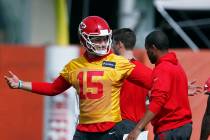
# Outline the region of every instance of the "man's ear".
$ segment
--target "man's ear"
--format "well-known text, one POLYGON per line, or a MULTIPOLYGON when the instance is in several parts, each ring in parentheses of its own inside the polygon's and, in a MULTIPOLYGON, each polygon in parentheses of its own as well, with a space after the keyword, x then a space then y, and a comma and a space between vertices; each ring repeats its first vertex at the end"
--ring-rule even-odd
POLYGON ((158 50, 155 44, 152 44, 152 49, 154 50, 158 50))
POLYGON ((119 44, 119 48, 121 49, 125 49, 125 48, 124 44, 120 41, 118 42, 119 44))

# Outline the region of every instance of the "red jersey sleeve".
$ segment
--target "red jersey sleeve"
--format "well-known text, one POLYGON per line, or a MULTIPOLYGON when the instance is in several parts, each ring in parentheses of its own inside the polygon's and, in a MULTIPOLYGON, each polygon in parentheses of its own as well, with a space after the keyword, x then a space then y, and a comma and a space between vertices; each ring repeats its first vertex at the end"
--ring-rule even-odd
POLYGON ((141 86, 147 89, 150 89, 152 85, 152 69, 151 69, 148 67, 144 65, 140 62, 136 60, 131 60, 132 63, 135 64, 135 68, 133 69, 131 73, 127 78, 128 81, 140 86, 141 86))
POLYGON ((158 113, 162 107, 163 106, 164 106, 168 99, 170 95, 169 96, 169 92, 171 85, 172 78, 171 80, 170 75, 170 74, 167 70, 163 69, 155 69, 153 75, 153 86, 151 90, 150 102, 149 106, 149 110, 153 112, 154 113, 158 113))
POLYGON ((42 95, 53 96, 59 94, 63 92, 71 86, 62 76, 59 76, 59 77, 55 79, 52 83, 42 82, 32 82, 32 92, 34 92, 42 95))

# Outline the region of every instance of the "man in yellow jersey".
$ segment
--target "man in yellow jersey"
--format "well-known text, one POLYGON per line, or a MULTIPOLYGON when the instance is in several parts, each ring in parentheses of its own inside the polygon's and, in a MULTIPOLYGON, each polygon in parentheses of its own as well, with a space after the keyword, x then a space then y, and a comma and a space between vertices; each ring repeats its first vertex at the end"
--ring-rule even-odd
POLYGON ((43 95, 53 96, 61 93, 72 86, 76 89, 80 99, 80 113, 79 120, 73 140, 114 140, 116 139, 112 136, 118 134, 113 130, 116 126, 116 124, 122 120, 120 112, 119 96, 121 87, 125 79, 148 89, 151 87, 151 73, 149 68, 135 62, 132 63, 124 57, 113 54, 110 50, 112 39, 111 41, 112 32, 107 23, 103 18, 96 16, 87 16, 80 24, 78 30, 81 44, 86 48, 86 52, 81 57, 71 60, 63 69, 60 74, 52 83, 42 82, 28 82, 20 80, 16 75, 11 72, 5 78, 9 86, 14 89, 20 89, 43 95))

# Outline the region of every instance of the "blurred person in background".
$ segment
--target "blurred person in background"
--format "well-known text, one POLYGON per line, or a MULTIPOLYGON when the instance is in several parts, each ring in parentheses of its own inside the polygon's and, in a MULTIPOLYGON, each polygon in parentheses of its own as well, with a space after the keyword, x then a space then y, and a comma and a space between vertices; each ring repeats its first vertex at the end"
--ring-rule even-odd
MULTIPOLYGON (((146 100, 149 90, 137 85, 132 83, 127 80, 125 80, 121 89, 120 96, 120 106, 122 119, 123 119, 121 123, 117 125, 122 128, 121 135, 118 140, 122 140, 122 138, 124 134, 128 134, 136 125, 141 119, 143 117, 146 110, 146 100)), ((115 54, 123 56, 128 59, 132 61, 136 61, 133 55, 133 49, 135 46, 136 41, 136 37, 135 32, 128 28, 122 28, 120 29, 113 30, 113 34, 112 39, 113 37, 113 43, 112 47, 115 54)), ((148 68, 149 75, 151 75, 152 71, 152 70, 148 68)), ((142 62, 137 62, 140 63, 142 62)))
POLYGON ((208 139, 210 136, 210 95, 209 97, 210 93, 210 76, 206 82, 205 81, 204 90, 205 94, 209 95, 208 96, 208 99, 206 108, 205 113, 203 117, 201 129, 201 133, 200 140, 208 140, 208 139))
POLYGON ((52 96, 58 95, 72 86, 76 89, 80 100, 79 104, 80 110, 79 120, 73 140, 114 140, 118 130, 117 124, 122 120, 120 110, 120 105, 119 101, 120 97, 120 90, 123 83, 124 79, 131 81, 147 89, 151 88, 151 70, 142 65, 136 65, 135 61, 132 63, 124 57, 115 55, 110 51, 112 40, 111 41, 112 32, 107 23, 103 18, 96 16, 87 16, 80 24, 78 30, 80 42, 85 47, 86 51, 81 57, 71 60, 63 69, 60 74, 52 83, 46 82, 35 82, 23 81, 10 71, 8 76, 4 76, 9 86, 13 89, 20 89, 43 95, 52 96))
POLYGON ((168 52, 169 46, 169 41, 167 36, 161 31, 153 31, 146 37, 145 42, 145 46, 149 59, 152 64, 155 64, 155 68, 153 69, 152 78, 153 83, 152 84, 150 99, 150 103, 146 112, 144 116, 136 126, 129 134, 126 140, 136 140, 138 136, 147 124, 151 121, 154 129, 155 140, 190 140, 191 135, 192 131, 192 115, 189 103, 188 96, 188 81, 185 73, 182 67, 179 63, 174 52, 168 52))

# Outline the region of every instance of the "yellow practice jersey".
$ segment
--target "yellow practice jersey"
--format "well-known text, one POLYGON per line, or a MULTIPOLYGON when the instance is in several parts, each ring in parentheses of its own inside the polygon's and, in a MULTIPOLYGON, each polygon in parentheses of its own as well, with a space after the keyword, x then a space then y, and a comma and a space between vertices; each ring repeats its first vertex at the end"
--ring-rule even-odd
POLYGON ((76 89, 79 95, 80 99, 80 109, 79 124, 88 124, 104 122, 118 122, 121 120, 119 100, 120 90, 124 80, 131 72, 135 66, 135 65, 131 63, 125 58, 111 53, 107 56, 101 59, 96 61, 90 62, 85 58, 87 57, 82 56, 69 62, 64 68, 60 74, 76 89))

